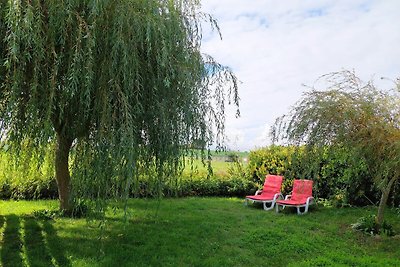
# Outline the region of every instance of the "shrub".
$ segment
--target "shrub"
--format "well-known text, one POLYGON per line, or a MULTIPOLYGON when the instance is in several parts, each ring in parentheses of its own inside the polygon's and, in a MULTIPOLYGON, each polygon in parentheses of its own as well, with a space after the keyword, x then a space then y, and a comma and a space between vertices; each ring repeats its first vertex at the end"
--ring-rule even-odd
POLYGON ((10 164, 13 160, 8 152, 3 150, 0 153, 0 198, 5 199, 13 198, 14 199, 28 199, 51 198, 57 197, 58 193, 55 179, 54 178, 54 170, 52 166, 53 158, 51 157, 39 158, 34 154, 21 153, 19 158, 16 164, 10 164))
POLYGON ((250 152, 249 157, 249 165, 248 163, 249 172, 252 176, 254 182, 263 183, 265 178, 265 174, 271 174, 284 175, 287 171, 291 163, 291 157, 293 153, 293 149, 289 147, 275 146, 268 147, 255 150, 250 152))
POLYGON ((372 235, 383 234, 387 236, 394 236, 395 234, 394 229, 393 231, 393 226, 385 221, 383 223, 381 227, 379 229, 377 226, 376 220, 376 216, 374 215, 371 215, 359 218, 358 222, 351 225, 353 229, 359 231, 372 235))
MULTIPOLYGON (((257 190, 257 185, 247 179, 240 177, 219 177, 213 176, 208 178, 206 177, 184 177, 176 184, 167 184, 163 186, 162 191, 163 196, 170 197, 199 196, 215 196, 238 197, 242 197, 257 190)), ((136 197, 154 197, 156 194, 149 190, 148 182, 144 180, 140 182, 142 188, 140 195, 136 195, 136 197)))
MULTIPOLYGON (((180 179, 176 179, 166 180, 164 184, 158 184, 156 187, 151 181, 151 175, 144 175, 136 182, 139 189, 137 194, 131 193, 131 197, 156 197, 161 190, 162 195, 169 197, 194 196, 234 196, 241 197, 253 192, 257 189, 257 185, 248 178, 247 170, 237 158, 233 163, 218 162, 218 167, 210 177, 205 167, 194 168, 193 172, 185 171, 180 179)), ((30 162, 21 160, 24 164, 9 165, 10 157, 5 151, 0 151, 0 198, 5 199, 30 199, 57 198, 58 194, 54 173, 52 166, 52 158, 44 158, 39 165, 39 160, 31 155, 30 162)), ((77 213, 84 213, 85 211, 81 203, 77 203, 77 213)), ((78 214, 73 214, 74 216, 78 216, 78 214)))
MULTIPOLYGON (((366 164, 361 161, 355 162, 349 151, 342 148, 330 148, 321 153, 306 151, 301 147, 296 149, 293 147, 271 146, 251 151, 249 157, 248 172, 254 182, 260 185, 263 183, 266 174, 276 174, 285 176, 282 188, 282 193, 289 194, 292 188, 293 179, 310 179, 314 180, 314 196, 328 201, 334 206, 338 207, 350 205, 374 205, 379 201, 380 193, 379 189, 373 184, 373 179, 369 173, 366 164)), ((400 189, 398 184, 393 187, 390 203, 394 207, 400 204, 400 195, 395 193, 400 189)))
MULTIPOLYGON (((131 194, 132 197, 154 197, 160 194, 169 197, 194 196, 233 196, 242 197, 253 193, 262 186, 266 174, 276 174, 286 176, 282 188, 282 193, 287 194, 291 191, 294 178, 306 178, 314 180, 314 196, 321 199, 333 206, 338 207, 353 205, 369 205, 378 203, 380 192, 373 184, 365 164, 351 162, 352 156, 346 151, 342 149, 335 149, 327 150, 322 154, 305 155, 302 149, 296 151, 293 147, 271 146, 251 151, 248 157, 248 165, 243 165, 239 157, 232 157, 233 162, 216 161, 212 163, 217 166, 211 175, 207 172, 207 168, 201 165, 200 161, 196 161, 193 170, 189 171, 190 167, 188 165, 179 179, 172 179, 156 186, 149 182, 150 176, 143 175, 135 184, 139 193, 131 194)), ((17 165, 10 165, 11 160, 6 151, 0 151, 0 198, 5 199, 13 198, 18 199, 56 198, 58 194, 52 166, 53 158, 38 159, 33 155, 25 155, 17 165)), ((399 183, 393 186, 389 204, 395 207, 400 207, 399 183)))
POLYGON ((321 167, 316 176, 316 183, 318 195, 325 198, 330 198, 335 204, 335 206, 341 206, 349 204, 356 205, 373 205, 379 201, 380 193, 373 183, 373 179, 369 173, 366 164, 362 161, 354 161, 354 158, 350 152, 341 148, 329 148, 321 155, 319 159, 321 167))

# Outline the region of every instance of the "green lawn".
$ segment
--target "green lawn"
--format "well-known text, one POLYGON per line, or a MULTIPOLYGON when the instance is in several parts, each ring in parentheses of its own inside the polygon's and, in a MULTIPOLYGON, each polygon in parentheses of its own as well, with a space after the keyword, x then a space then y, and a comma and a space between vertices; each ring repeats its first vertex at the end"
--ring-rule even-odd
MULTIPOLYGON (((369 214, 375 210, 368 208, 354 208, 338 209, 318 207, 302 217, 290 212, 283 213, 265 212, 258 206, 245 207, 242 200, 234 198, 181 198, 182 199, 146 200, 129 200, 128 205, 129 217, 125 223, 122 210, 115 213, 110 212, 107 217, 107 223, 102 234, 97 222, 83 219, 70 219, 60 218, 53 220, 36 219, 30 215, 35 210, 56 208, 57 201, 0 201, 1 244, 0 259, 2 266, 194 266, 400 266, 400 238, 372 237, 352 231, 349 225, 362 216, 369 214)), ((400 231, 399 216, 393 211, 387 211, 387 219, 394 224, 395 230, 400 231)))

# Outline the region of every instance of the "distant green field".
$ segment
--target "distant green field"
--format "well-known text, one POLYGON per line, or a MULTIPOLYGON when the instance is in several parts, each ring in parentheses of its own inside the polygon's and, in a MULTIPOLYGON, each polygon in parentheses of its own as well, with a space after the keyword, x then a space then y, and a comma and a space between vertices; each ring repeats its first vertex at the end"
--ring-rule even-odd
MULTIPOLYGON (((368 236, 352 230, 349 226, 360 217, 377 211, 370 208, 346 208, 340 209, 319 207, 311 210, 307 215, 299 216, 292 212, 280 213, 262 211, 260 206, 243 206, 243 199, 231 198, 179 198, 161 200, 141 199, 129 200, 127 210, 129 214, 125 221, 122 210, 108 211, 105 227, 99 228, 99 222, 94 220, 60 218, 50 219, 33 217, 32 212, 36 210, 51 209, 57 206, 57 201, 0 201, 0 261, 2 266, 243 266, 400 266, 400 236, 389 238, 368 236)), ((387 219, 394 224, 395 230, 400 231, 399 217, 394 210, 387 210, 387 219)))
MULTIPOLYGON (((207 176, 207 165, 203 165, 203 163, 199 160, 194 160, 193 163, 193 169, 188 162, 184 171, 184 176, 186 176, 192 171, 197 174, 201 174, 199 175, 194 175, 200 177, 200 176, 204 177, 207 176)), ((211 164, 213 171, 214 174, 219 177, 222 176, 222 177, 227 175, 227 172, 228 168, 233 164, 230 162, 216 160, 212 160, 211 164)))
MULTIPOLYGON (((236 155, 240 158, 242 159, 247 157, 249 156, 249 152, 245 151, 216 151, 214 150, 210 152, 213 159, 214 160, 218 160, 221 158, 226 158, 232 155, 236 155)), ((200 156, 200 150, 196 150, 198 151, 194 151, 194 154, 198 156, 200 156)), ((207 153, 206 151, 205 153, 207 153)))
POLYGON ((242 158, 245 157, 247 157, 249 154, 249 152, 245 151, 217 151, 219 152, 215 151, 212 151, 212 155, 217 157, 220 156, 228 156, 233 154, 237 155, 242 158))
MULTIPOLYGON (((224 159, 226 158, 217 157, 213 157, 211 164, 214 175, 220 178, 225 178, 228 174, 228 169, 233 167, 234 162, 229 162, 224 159)), ((208 176, 207 175, 207 163, 205 166, 199 159, 195 159, 193 162, 193 169, 191 167, 189 161, 185 169, 183 174, 184 176, 188 176, 192 169, 196 174, 195 176, 202 177, 208 176)), ((244 167, 245 165, 246 167, 247 162, 241 161, 244 167)))

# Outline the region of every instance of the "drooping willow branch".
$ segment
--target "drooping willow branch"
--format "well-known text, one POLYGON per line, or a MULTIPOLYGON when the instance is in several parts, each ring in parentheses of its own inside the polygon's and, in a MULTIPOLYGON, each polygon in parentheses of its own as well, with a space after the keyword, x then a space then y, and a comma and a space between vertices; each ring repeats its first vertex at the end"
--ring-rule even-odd
MULTIPOLYGON (((215 140, 219 143, 223 141, 226 102, 238 105, 237 80, 231 71, 208 56, 200 54, 201 36, 201 24, 206 20, 218 30, 218 26, 211 17, 198 11, 198 1, 124 0, 108 0, 29 1, 18 0, 14 1, 0 1, 1 90, 0 97, 0 120, 4 141, 16 148, 28 138, 33 148, 46 151, 50 144, 56 142, 56 168, 59 160, 68 156, 72 161, 66 169, 71 171, 73 180, 72 187, 76 195, 94 199, 126 194, 139 186, 137 180, 140 175, 151 172, 154 186, 159 188, 166 177, 170 177, 180 170, 190 145, 195 142, 201 143, 203 149, 215 140)), ((56 171, 59 188, 63 178, 56 171)))
POLYGON ((316 90, 315 88, 304 94, 302 99, 294 106, 289 114, 278 119, 273 129, 274 139, 299 146, 303 145, 310 151, 309 156, 316 158, 315 150, 344 148, 351 152, 355 161, 364 162, 372 176, 376 185, 381 189, 382 195, 378 215, 378 226, 383 223, 383 210, 393 183, 400 178, 400 96, 398 90, 383 91, 376 88, 372 81, 364 83, 350 71, 343 71, 323 76, 322 79, 327 82, 326 90, 316 90))

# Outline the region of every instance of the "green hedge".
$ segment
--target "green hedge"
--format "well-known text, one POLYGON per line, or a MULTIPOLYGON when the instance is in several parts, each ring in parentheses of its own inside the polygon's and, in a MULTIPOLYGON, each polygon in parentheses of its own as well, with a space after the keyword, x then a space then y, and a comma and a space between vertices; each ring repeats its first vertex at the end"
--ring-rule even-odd
POLYGON ((179 184, 178 188, 171 187, 167 186, 164 190, 164 195, 169 196, 217 196, 242 197, 246 195, 250 192, 255 192, 257 189, 256 185, 250 181, 242 178, 225 178, 223 179, 215 177, 210 178, 198 179, 191 180, 189 179, 183 179, 179 184))
MULTIPOLYGON (((253 194, 259 188, 258 184, 252 181, 247 174, 247 168, 242 165, 239 161, 232 162, 221 164, 218 163, 214 164, 214 171, 210 176, 206 167, 195 168, 194 171, 185 170, 181 176, 177 179, 172 179, 161 186, 162 195, 168 197, 201 196, 212 196, 243 197, 249 194, 253 194)), ((160 188, 151 183, 148 178, 144 177, 140 180, 140 188, 139 193, 134 194, 132 191, 132 196, 137 197, 150 197, 157 196, 160 188)))
MULTIPOLYGON (((131 192, 131 197, 150 197, 157 196, 161 190, 162 195, 168 197, 195 196, 233 196, 242 197, 257 190, 257 184, 250 180, 245 173, 246 169, 238 162, 217 164, 213 174, 209 177, 206 167, 201 167, 192 173, 185 171, 179 179, 173 179, 158 187, 149 179, 144 176, 139 180, 138 190, 131 192)), ((58 197, 57 187, 54 176, 53 157, 48 157, 40 160, 33 155, 22 155, 16 164, 9 164, 14 161, 7 152, 3 151, 0 154, 0 199, 33 199, 54 198, 58 197)))
POLYGON ((18 159, 14 160, 7 152, 1 150, 0 155, 0 199, 28 199, 51 198, 56 198, 58 195, 56 183, 54 178, 53 159, 52 157, 48 156, 44 158, 39 158, 34 154, 20 154, 18 159))
MULTIPOLYGON (((369 175, 367 167, 363 162, 354 162, 351 154, 344 149, 328 150, 321 154, 306 154, 304 150, 296 150, 292 147, 272 146, 251 151, 249 158, 249 172, 254 182, 261 184, 266 174, 278 174, 284 176, 283 193, 287 194, 291 191, 293 179, 309 179, 314 180, 314 195, 321 199, 326 199, 338 206, 350 204, 351 205, 369 205, 378 203, 380 196, 380 190, 373 184, 373 178, 369 175)), ((394 188, 390 198, 389 204, 395 206, 399 206, 400 201, 399 188, 399 183, 394 188)))
MULTIPOLYGON (((311 157, 305 157, 302 152, 290 147, 272 146, 251 151, 248 157, 248 163, 245 167, 240 161, 240 157, 231 163, 221 162, 215 162, 214 174, 209 176, 206 169, 201 167, 192 173, 185 171, 181 177, 166 182, 158 187, 147 178, 143 177, 138 182, 138 190, 131 192, 131 197, 150 197, 157 196, 160 192, 167 197, 196 196, 234 196, 241 197, 254 193, 257 189, 262 187, 266 174, 279 174, 285 176, 282 193, 287 194, 291 191, 293 178, 310 179, 314 180, 314 195, 320 199, 325 199, 338 206, 347 205, 368 205, 377 203, 381 193, 374 185, 365 165, 361 162, 349 165, 352 159, 351 155, 344 150, 328 151, 320 155, 315 154, 311 157)), ((25 155, 15 164, 10 164, 13 159, 3 150, 0 154, 0 198, 5 199, 13 198, 20 199, 57 198, 58 194, 54 177, 53 158, 49 157, 41 159, 36 158, 35 155, 25 155)), ((389 205, 398 207, 400 203, 400 187, 398 182, 393 188, 389 201, 389 205)))

